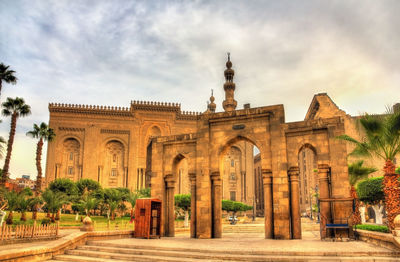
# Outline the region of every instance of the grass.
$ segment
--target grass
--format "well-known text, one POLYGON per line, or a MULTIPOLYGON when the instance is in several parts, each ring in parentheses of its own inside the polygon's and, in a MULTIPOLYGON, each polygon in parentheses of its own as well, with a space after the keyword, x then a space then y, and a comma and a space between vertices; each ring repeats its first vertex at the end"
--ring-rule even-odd
MULTIPOLYGON (((60 226, 65 227, 69 227, 80 226, 83 224, 80 220, 81 215, 79 215, 78 221, 75 221, 76 214, 61 214, 60 221, 60 226)), ((13 217, 13 225, 18 225, 22 224, 31 225, 35 222, 31 219, 32 215, 32 212, 27 212, 26 214, 27 220, 26 222, 20 221, 21 214, 16 212, 14 212, 13 217)), ((92 221, 95 221, 97 225, 102 224, 107 225, 108 221, 107 217, 99 216, 91 216, 92 221)), ((120 225, 123 221, 124 223, 129 222, 130 218, 131 217, 117 217, 114 221, 110 221, 112 225, 113 224, 119 223, 120 225)), ((39 213, 37 214, 38 220, 37 218, 37 223, 40 223, 42 220, 47 218, 45 213, 39 213)), ((7 217, 9 212, 7 212, 7 214, 4 220, 4 224, 7 217)))
POLYGON ((359 229, 363 230, 374 231, 386 233, 389 233, 389 230, 387 226, 381 225, 372 225, 365 224, 361 225, 356 225, 356 228, 359 229))

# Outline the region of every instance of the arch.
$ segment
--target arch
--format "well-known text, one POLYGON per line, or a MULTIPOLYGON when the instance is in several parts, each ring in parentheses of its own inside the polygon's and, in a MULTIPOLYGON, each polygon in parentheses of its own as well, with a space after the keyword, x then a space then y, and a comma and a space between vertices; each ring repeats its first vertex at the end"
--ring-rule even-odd
POLYGON ((121 143, 124 147, 126 150, 128 147, 128 146, 127 142, 120 138, 121 137, 114 136, 110 136, 112 137, 108 137, 104 139, 101 145, 103 149, 109 142, 115 141, 121 143))
POLYGON ((125 178, 126 174, 125 175, 126 157, 126 148, 123 143, 119 140, 114 139, 110 139, 105 143, 104 147, 103 153, 104 151, 103 158, 103 175, 101 179, 103 185, 107 185, 110 187, 124 187, 126 184, 125 178))
MULTIPOLYGON (((189 180, 188 167, 188 157, 181 153, 179 153, 172 159, 172 174, 164 174, 164 196, 166 200, 163 204, 165 212, 164 213, 164 225, 167 236, 175 236, 175 194, 191 193, 191 185, 189 180), (186 163, 185 170, 181 171, 181 165, 186 163), (184 192, 181 192, 184 183, 187 187, 184 192)), ((195 200, 195 194, 191 194, 191 198, 195 200)), ((190 223, 192 227, 194 223, 190 223)))
POLYGON ((61 166, 60 175, 62 177, 68 178, 74 181, 76 181, 81 178, 82 174, 81 165, 81 144, 79 140, 72 136, 68 136, 61 140, 62 142, 61 166))
POLYGON ((154 124, 148 128, 147 133, 148 136, 151 137, 161 136, 162 134, 162 130, 158 125, 154 124))
POLYGON ((303 149, 307 148, 313 151, 316 156, 317 156, 317 151, 316 146, 315 148, 312 144, 308 143, 305 143, 299 148, 298 153, 299 155, 300 153, 303 149))
MULTIPOLYGON (((218 238, 222 236, 222 213, 221 200, 226 199, 243 202, 248 205, 254 205, 255 201, 257 187, 256 186, 256 181, 260 182, 261 187, 264 189, 264 185, 261 173, 257 180, 254 168, 254 147, 259 148, 260 159, 264 158, 264 153, 256 142, 246 136, 238 135, 227 140, 227 142, 221 146, 214 149, 218 152, 217 158, 218 164, 218 171, 214 170, 211 173, 211 182, 212 228, 212 238, 218 238), (226 161, 226 155, 233 154, 236 159, 233 163, 226 161)), ((270 203, 272 206, 272 195, 265 201, 266 194, 263 193, 259 196, 264 200, 263 203, 270 203)), ((272 226, 272 214, 266 220, 266 232, 270 230, 270 223, 272 226)), ((269 190, 268 192, 273 192, 269 190)))
POLYGON ((316 192, 316 187, 318 184, 318 175, 316 171, 317 167, 317 151, 315 147, 308 143, 304 143, 300 148, 298 152, 299 183, 299 194, 300 212, 302 216, 307 216, 311 218, 313 217, 312 210, 312 206, 317 203, 313 196, 316 192))
POLYGON ((58 140, 59 145, 57 147, 61 144, 61 145, 63 144, 65 140, 70 139, 70 138, 73 139, 77 140, 82 147, 83 145, 83 140, 78 136, 74 134, 68 134, 70 133, 66 134, 60 137, 60 139, 58 140))
POLYGON ((262 151, 259 145, 252 140, 244 136, 238 135, 240 136, 236 136, 228 140, 227 141, 222 147, 220 147, 218 154, 219 162, 219 166, 220 168, 223 163, 223 159, 229 149, 235 144, 241 141, 244 141, 249 143, 257 147, 260 151, 261 159, 262 157, 262 151))

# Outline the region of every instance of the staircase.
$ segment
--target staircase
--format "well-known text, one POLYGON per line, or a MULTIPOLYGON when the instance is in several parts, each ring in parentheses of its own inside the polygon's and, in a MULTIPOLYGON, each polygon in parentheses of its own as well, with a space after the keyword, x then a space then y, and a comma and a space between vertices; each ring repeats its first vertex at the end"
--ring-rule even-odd
POLYGON ((342 252, 338 253, 327 250, 315 252, 307 252, 276 250, 272 251, 258 250, 248 250, 250 251, 240 250, 206 249, 198 248, 194 245, 190 248, 177 246, 169 247, 154 245, 145 245, 129 244, 129 239, 126 239, 127 244, 119 243, 112 243, 105 241, 89 241, 83 246, 79 246, 73 250, 68 250, 62 255, 56 255, 51 261, 74 261, 78 262, 91 261, 101 262, 132 261, 231 261, 399 261, 400 252, 390 251, 386 251, 356 252, 342 252))

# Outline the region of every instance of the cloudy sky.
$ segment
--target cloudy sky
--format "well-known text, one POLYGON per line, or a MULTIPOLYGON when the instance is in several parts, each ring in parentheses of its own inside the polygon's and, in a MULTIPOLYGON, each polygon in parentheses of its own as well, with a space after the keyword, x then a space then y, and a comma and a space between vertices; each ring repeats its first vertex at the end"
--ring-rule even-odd
MULTIPOLYGON (((311 1, 129 1, 42 0, 0 0, 0 62, 10 65, 17 73, 19 80, 16 86, 4 84, 1 96, 2 102, 7 97, 23 97, 32 108, 32 115, 19 120, 11 165, 12 178, 26 173, 36 177, 35 158, 36 141, 24 135, 32 127, 33 123, 48 122, 48 102, 128 106, 131 100, 150 100, 182 103, 182 110, 204 111, 212 88, 216 99, 218 112, 222 110, 223 88, 226 52, 230 52, 235 72, 236 91, 235 96, 240 108, 245 103, 251 103, 252 107, 284 103, 287 121, 298 121, 303 119, 314 94, 326 91, 340 108, 353 115, 364 112, 379 113, 385 111, 385 106, 400 102, 400 17, 400 1, 373 0, 311 1)), ((8 139, 10 120, 3 117, 3 121, 0 125, 0 135, 8 139)))

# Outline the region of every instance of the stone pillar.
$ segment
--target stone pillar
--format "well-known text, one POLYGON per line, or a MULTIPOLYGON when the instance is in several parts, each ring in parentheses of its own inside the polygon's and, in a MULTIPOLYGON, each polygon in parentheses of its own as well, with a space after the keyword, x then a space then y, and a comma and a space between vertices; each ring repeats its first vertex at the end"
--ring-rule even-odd
POLYGON ((128 177, 128 167, 124 167, 124 176, 125 182, 124 186, 127 188, 129 188, 128 177))
POLYGON ((56 166, 55 179, 56 179, 60 178, 60 174, 61 164, 57 163, 56 166))
POLYGON ((299 167, 290 167, 289 171, 288 172, 290 182, 291 196, 291 212, 292 234, 292 238, 295 239, 300 239, 302 238, 301 229, 301 223, 300 206, 299 195, 300 197, 299 186, 299 167))
MULTIPOLYGON (((319 164, 318 167, 318 171, 319 193, 319 198, 322 199, 326 199, 330 198, 329 187, 329 166, 326 164, 319 164)), ((331 219, 330 202, 321 201, 320 204, 321 223, 321 227, 325 227, 323 223, 329 222, 331 219)), ((326 237, 326 230, 323 230, 322 233, 321 237, 324 238, 326 237)))
POLYGON ((265 227, 265 238, 268 239, 272 239, 273 237, 273 209, 272 188, 272 171, 269 169, 262 169, 262 174, 264 193, 264 205, 265 227))
POLYGON ((222 205, 221 184, 222 186, 221 178, 219 172, 215 172, 211 174, 212 186, 212 213, 213 211, 212 219, 213 227, 212 238, 221 238, 222 236, 222 205))
POLYGON ((78 170, 79 173, 78 174, 78 180, 81 179, 83 179, 83 169, 82 165, 79 165, 78 168, 79 172, 78 170))
POLYGON ((196 210, 196 174, 194 173, 190 173, 189 175, 191 186, 191 213, 190 230, 191 238, 196 238, 196 215, 197 217, 196 210))
POLYGON ((166 221, 165 232, 167 237, 174 237, 175 235, 174 231, 175 227, 174 222, 175 224, 174 203, 174 198, 175 182, 172 178, 172 173, 171 175, 167 175, 165 180, 166 182, 166 217, 166 221))

